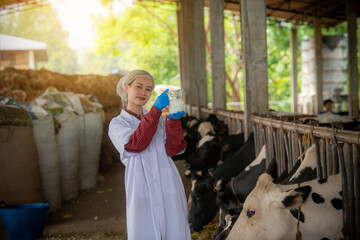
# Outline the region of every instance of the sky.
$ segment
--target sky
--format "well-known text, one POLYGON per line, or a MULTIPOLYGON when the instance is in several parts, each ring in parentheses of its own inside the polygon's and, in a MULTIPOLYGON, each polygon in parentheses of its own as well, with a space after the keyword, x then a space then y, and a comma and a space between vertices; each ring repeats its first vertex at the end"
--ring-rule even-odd
MULTIPOLYGON (((61 22, 64 30, 69 31, 69 44, 71 48, 78 50, 86 48, 91 48, 94 44, 94 40, 96 36, 95 30, 92 27, 90 14, 105 14, 106 12, 104 7, 100 5, 100 0, 56 0, 52 2, 52 7, 58 11, 58 18, 61 22)), ((116 7, 120 10, 124 8, 131 3, 131 0, 122 0, 118 2, 116 7)))

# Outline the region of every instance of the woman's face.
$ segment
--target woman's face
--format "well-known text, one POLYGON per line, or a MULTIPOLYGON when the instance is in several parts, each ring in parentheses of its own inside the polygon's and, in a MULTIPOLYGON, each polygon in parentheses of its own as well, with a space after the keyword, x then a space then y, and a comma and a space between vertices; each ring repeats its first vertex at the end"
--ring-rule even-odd
POLYGON ((151 95, 153 85, 152 80, 144 76, 138 76, 131 84, 131 85, 126 84, 126 90, 128 97, 128 106, 132 105, 141 106, 142 106, 147 103, 151 95))

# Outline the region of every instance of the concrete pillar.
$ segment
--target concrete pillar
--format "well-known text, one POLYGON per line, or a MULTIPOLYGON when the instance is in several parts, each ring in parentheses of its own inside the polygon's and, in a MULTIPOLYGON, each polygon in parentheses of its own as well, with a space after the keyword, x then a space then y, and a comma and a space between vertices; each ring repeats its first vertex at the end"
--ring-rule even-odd
POLYGON ((320 18, 315 18, 314 21, 314 29, 315 51, 315 81, 316 91, 315 102, 313 112, 313 114, 317 114, 322 110, 323 104, 323 93, 322 95, 323 89, 322 85, 323 83, 323 79, 322 58, 322 39, 321 26, 322 26, 320 18))
POLYGON ((245 137, 247 138, 253 130, 251 122, 251 116, 253 113, 264 114, 268 114, 268 90, 267 53, 266 30, 266 0, 241 0, 241 20, 243 55, 244 63, 243 67, 244 77, 244 109, 245 137))
POLYGON ((357 27, 356 18, 356 5, 354 0, 347 0, 346 5, 347 26, 348 38, 348 55, 349 63, 348 67, 349 75, 349 115, 358 118, 359 116, 359 99, 358 92, 359 86, 358 79, 357 44, 357 36, 356 31, 357 27))
POLYGON ((225 68, 225 57, 224 30, 224 13, 223 15, 224 7, 224 1, 220 0, 209 0, 210 16, 210 24, 211 46, 211 60, 212 90, 213 108, 215 112, 218 109, 226 110, 226 92, 225 83, 226 79, 225 68))
POLYGON ((297 95, 298 91, 297 84, 297 31, 296 27, 293 26, 291 29, 290 41, 291 55, 291 108, 292 112, 297 112, 298 110, 298 106, 297 95))

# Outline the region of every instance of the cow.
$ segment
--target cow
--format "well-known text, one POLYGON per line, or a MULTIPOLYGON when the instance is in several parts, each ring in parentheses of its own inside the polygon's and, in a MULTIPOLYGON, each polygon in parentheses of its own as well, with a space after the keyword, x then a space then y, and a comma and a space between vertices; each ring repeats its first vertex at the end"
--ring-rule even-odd
POLYGON ((225 210, 225 215, 224 220, 225 224, 220 233, 214 235, 214 240, 225 240, 239 216, 242 210, 243 206, 242 204, 238 207, 225 210))
MULTIPOLYGON (((226 210, 236 208, 244 202, 246 197, 252 190, 255 186, 256 182, 258 178, 262 173, 267 172, 275 178, 277 177, 277 165, 275 159, 272 160, 267 170, 266 165, 266 146, 264 145, 255 160, 244 169, 240 174, 233 178, 220 178, 217 182, 215 188, 217 193, 216 202, 220 210, 220 215, 219 226, 214 235, 216 236, 223 231, 227 223, 226 224, 225 214, 226 210)), ((221 235, 225 235, 224 233, 221 235)))
POLYGON ((244 203, 242 212, 231 230, 227 240, 270 240, 274 239, 291 240, 295 239, 297 232, 297 225, 299 222, 302 239, 310 240, 329 239, 340 239, 343 237, 342 230, 343 226, 342 219, 343 215, 341 179, 340 175, 329 176, 327 179, 304 182, 300 184, 287 185, 273 184, 273 178, 267 173, 261 175, 255 187, 246 199, 244 203))
POLYGON ((181 122, 183 131, 183 137, 187 144, 185 151, 183 153, 172 157, 172 160, 177 161, 175 160, 180 160, 187 159, 189 155, 190 155, 196 150, 196 146, 198 142, 200 139, 200 135, 198 131, 199 122, 200 121, 195 118, 186 116, 188 117, 185 117, 181 118, 181 122))
POLYGON ((200 176, 193 172, 191 177, 192 179, 191 200, 190 215, 189 221, 194 231, 199 231, 214 218, 218 210, 216 203, 216 192, 214 191, 215 183, 222 177, 226 177, 230 178, 234 177, 246 168, 255 158, 255 153, 254 134, 251 134, 242 147, 237 151, 227 160, 222 164, 218 166, 212 171, 210 169, 209 173, 204 173, 200 176))
MULTIPOLYGON (((274 180, 277 176, 277 167, 276 162, 273 158, 267 170, 265 164, 265 154, 266 150, 264 145, 256 160, 252 163, 242 172, 236 177, 229 182, 227 182, 223 179, 218 181, 216 188, 217 192, 217 204, 220 209, 220 213, 224 212, 224 210, 235 208, 240 204, 243 204, 247 196, 253 189, 259 176, 266 171, 274 180)), ((289 176, 282 179, 280 184, 290 184, 313 180, 317 178, 317 169, 314 144, 313 146, 309 148, 302 163, 299 157, 294 169, 288 174, 289 176)), ((215 233, 215 236, 220 235, 224 238, 229 231, 223 231, 226 222, 221 213, 220 215, 220 225, 215 233)), ((230 228, 233 226, 228 226, 226 227, 230 228)))
POLYGON ((206 135, 200 139, 194 152, 188 156, 186 160, 187 164, 189 164, 188 169, 195 171, 203 170, 207 171, 207 169, 214 168, 219 164, 225 161, 231 157, 244 143, 244 134, 240 133, 235 135, 223 136, 206 135))
POLYGON ((229 135, 229 132, 228 127, 223 121, 218 119, 215 114, 210 114, 207 119, 206 121, 207 121, 211 122, 214 127, 214 128, 216 135, 221 136, 225 136, 229 135))

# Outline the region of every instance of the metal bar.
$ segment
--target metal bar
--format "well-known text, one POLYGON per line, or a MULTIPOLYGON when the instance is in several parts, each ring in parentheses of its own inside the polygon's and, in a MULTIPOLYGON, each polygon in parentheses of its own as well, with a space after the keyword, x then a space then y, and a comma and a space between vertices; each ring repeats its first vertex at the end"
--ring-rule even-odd
POLYGON ((349 235, 350 239, 354 240, 356 239, 355 218, 355 211, 354 200, 355 202, 354 193, 354 177, 353 170, 352 151, 351 147, 349 144, 345 143, 345 154, 346 168, 348 187, 348 193, 349 203, 348 207, 349 213, 348 211, 349 221, 349 235))
POLYGON ((337 142, 335 138, 335 136, 332 141, 332 145, 331 150, 332 148, 333 166, 333 175, 338 174, 339 172, 339 163, 337 149, 337 142))
POLYGON ((270 150, 271 160, 275 157, 274 146, 272 134, 272 129, 273 131, 272 127, 269 127, 268 130, 269 145, 270 147, 269 146, 270 150))
POLYGON ((263 145, 265 145, 266 149, 265 148, 266 152, 266 168, 270 165, 270 161, 272 160, 269 159, 270 155, 269 157, 269 153, 268 151, 269 147, 267 143, 267 140, 265 132, 265 128, 263 127, 261 127, 262 136, 263 140, 263 145))
MULTIPOLYGON (((268 126, 272 125, 275 128, 283 128, 284 130, 297 131, 300 133, 308 134, 312 132, 315 137, 330 139, 332 139, 333 134, 333 130, 331 128, 321 127, 310 127, 309 125, 286 122, 281 121, 277 120, 264 118, 257 116, 252 116, 252 121, 256 123, 261 123, 268 126)), ((360 132, 344 130, 337 130, 336 140, 353 144, 360 144, 360 132)))
POLYGON ((294 166, 294 164, 297 158, 297 156, 298 152, 297 147, 296 132, 294 132, 296 131, 292 132, 292 136, 293 140, 292 139, 293 149, 293 154, 292 165, 292 169, 294 166))
POLYGON ((278 145, 277 138, 276 129, 272 129, 274 128, 270 129, 272 130, 272 134, 274 146, 275 156, 277 164, 278 171, 278 175, 279 177, 282 171, 281 170, 281 166, 280 162, 281 162, 280 160, 278 147, 279 143, 278 145))
POLYGON ((285 171, 287 171, 287 167, 286 160, 284 144, 282 130, 282 129, 281 127, 278 131, 279 138, 278 138, 280 141, 279 145, 280 145, 281 162, 281 166, 282 172, 285 171))
POLYGON ((296 143, 295 143, 297 148, 296 150, 297 154, 296 159, 300 156, 301 156, 303 152, 302 147, 301 141, 301 137, 300 137, 298 132, 296 130, 295 133, 296 143))
POLYGON ((360 236, 360 163, 359 146, 354 144, 352 145, 353 151, 354 171, 354 187, 355 205, 355 226, 356 232, 357 230, 356 237, 359 238, 360 236))
POLYGON ((327 168, 326 151, 326 139, 320 139, 320 155, 322 170, 322 176, 325 178, 327 178, 328 174, 327 173, 327 168))
MULTIPOLYGON (((220 109, 216 111, 216 115, 223 116, 230 115, 231 117, 239 119, 244 120, 244 114, 242 113, 230 111, 222 110, 220 110, 220 109)), ((208 109, 204 108, 204 111, 208 111, 211 109, 208 109)))
POLYGON ((319 179, 323 179, 321 163, 320 159, 319 142, 319 141, 316 137, 315 139, 312 135, 311 139, 312 137, 315 147, 316 158, 317 166, 317 178, 319 179))
POLYGON ((290 159, 289 148, 288 139, 286 134, 283 130, 283 140, 285 148, 284 153, 284 158, 285 166, 287 167, 285 167, 288 172, 289 172, 289 163, 290 159))
POLYGON ((348 200, 349 202, 348 195, 348 188, 347 177, 344 159, 343 148, 342 144, 338 144, 337 149, 338 156, 339 160, 340 170, 342 182, 342 187, 343 207, 343 225, 344 223, 343 229, 344 239, 350 239, 348 238, 349 230, 349 225, 348 206, 348 200))
POLYGON ((270 163, 271 162, 273 158, 272 159, 271 148, 271 134, 269 134, 269 127, 265 127, 266 135, 266 155, 267 163, 267 167, 269 166, 268 163, 270 163))
POLYGON ((328 165, 327 170, 327 176, 332 175, 333 171, 333 167, 332 154, 330 140, 326 140, 325 138, 326 146, 326 157, 327 167, 328 165))
POLYGON ((258 147, 259 143, 258 142, 257 131, 257 127, 256 125, 258 124, 254 123, 253 126, 254 137, 255 149, 256 156, 258 152, 258 147))

